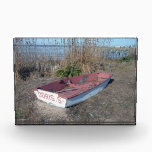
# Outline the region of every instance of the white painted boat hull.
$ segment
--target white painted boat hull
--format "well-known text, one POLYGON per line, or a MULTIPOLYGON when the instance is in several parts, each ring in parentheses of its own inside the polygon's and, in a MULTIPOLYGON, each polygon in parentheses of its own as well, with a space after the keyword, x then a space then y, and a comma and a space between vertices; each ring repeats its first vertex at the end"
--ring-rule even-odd
POLYGON ((91 97, 94 96, 101 91, 106 87, 110 80, 110 78, 108 78, 108 79, 104 81, 104 82, 93 88, 74 97, 69 99, 65 99, 58 96, 58 94, 46 91, 39 89, 34 90, 34 92, 39 100, 41 100, 49 104, 59 107, 64 108, 72 106, 82 102, 91 97))
POLYGON ((104 89, 106 87, 110 80, 110 78, 106 80, 106 81, 99 85, 83 93, 78 95, 78 96, 71 98, 66 101, 66 103, 65 107, 68 107, 79 103, 84 101, 84 100, 88 99, 93 96, 94 96, 104 89))

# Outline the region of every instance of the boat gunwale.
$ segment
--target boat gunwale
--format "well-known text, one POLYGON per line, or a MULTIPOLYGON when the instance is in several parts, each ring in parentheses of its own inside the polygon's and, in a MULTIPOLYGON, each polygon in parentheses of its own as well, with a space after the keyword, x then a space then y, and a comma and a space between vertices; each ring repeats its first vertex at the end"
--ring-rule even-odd
MULTIPOLYGON (((111 79, 112 75, 111 73, 110 76, 108 78, 104 78, 104 80, 100 83, 98 84, 94 87, 89 88, 85 91, 81 92, 80 93, 68 98, 58 95, 60 94, 56 92, 49 92, 48 90, 44 90, 40 88, 43 87, 43 86, 35 88, 35 89, 32 90, 35 91, 41 90, 46 92, 47 93, 52 93, 57 95, 62 98, 67 100, 70 99, 71 99, 82 94, 83 93, 84 93, 92 89, 97 87, 109 79, 111 79)), ((53 82, 52 83, 61 81, 59 80, 53 82)), ((87 74, 83 74, 82 76, 86 75, 87 74)), ((99 74, 101 73, 97 73, 95 74, 99 74)), ((66 79, 64 78, 60 80, 66 79)), ((73 77, 68 77, 71 78, 73 77)), ((84 84, 79 84, 82 85, 84 84)), ((50 82, 50 84, 51 84, 51 83, 50 82)), ((44 86, 45 86, 45 85, 44 84, 44 86)), ((78 89, 79 89, 79 88, 78 87, 78 89)))

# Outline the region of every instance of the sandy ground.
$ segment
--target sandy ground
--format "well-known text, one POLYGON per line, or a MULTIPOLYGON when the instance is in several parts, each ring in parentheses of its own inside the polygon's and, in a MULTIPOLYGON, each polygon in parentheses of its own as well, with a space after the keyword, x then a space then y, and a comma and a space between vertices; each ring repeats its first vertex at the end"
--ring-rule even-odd
POLYGON ((79 104, 72 107, 66 108, 60 108, 53 106, 49 105, 46 103, 37 99, 33 92, 31 90, 39 86, 46 84, 55 80, 56 79, 50 78, 46 78, 32 79, 25 81, 20 81, 16 82, 15 87, 16 124, 110 124, 135 124, 136 120, 136 78, 136 74, 135 63, 136 62, 132 61, 128 63, 124 62, 125 63, 111 63, 111 73, 113 74, 112 79, 106 88, 95 96, 79 104))

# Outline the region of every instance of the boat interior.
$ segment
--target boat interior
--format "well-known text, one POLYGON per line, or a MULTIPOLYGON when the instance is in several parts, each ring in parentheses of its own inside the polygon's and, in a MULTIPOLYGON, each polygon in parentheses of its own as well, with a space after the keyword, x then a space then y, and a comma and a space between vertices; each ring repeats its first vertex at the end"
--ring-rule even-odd
POLYGON ((60 96, 64 98, 70 98, 75 96, 92 88, 100 84, 110 77, 111 75, 107 73, 94 73, 92 74, 86 74, 78 76, 66 78, 64 78, 60 80, 52 82, 46 85, 42 86, 36 89, 46 90, 45 91, 56 93, 60 96))

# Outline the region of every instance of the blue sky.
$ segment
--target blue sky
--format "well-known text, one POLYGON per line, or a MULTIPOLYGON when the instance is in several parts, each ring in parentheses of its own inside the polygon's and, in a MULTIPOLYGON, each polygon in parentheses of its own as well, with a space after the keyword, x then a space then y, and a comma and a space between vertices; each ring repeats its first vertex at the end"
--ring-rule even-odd
POLYGON ((137 44, 137 39, 135 38, 113 38, 111 41, 110 45, 113 46, 130 46, 131 45, 136 46, 137 44))
MULTIPOLYGON (((137 44, 137 39, 135 38, 98 38, 98 44, 102 46, 102 45, 109 46, 136 46, 137 44)), ((23 38, 23 44, 26 44, 27 41, 32 43, 33 42, 38 45, 45 45, 43 44, 47 45, 62 44, 65 39, 65 42, 68 43, 68 39, 67 38, 63 39, 64 38, 23 38)), ((79 42, 83 41, 85 39, 83 38, 79 38, 78 41, 79 42)), ((91 40, 93 40, 92 38, 91 40)))

